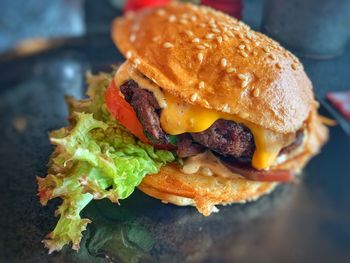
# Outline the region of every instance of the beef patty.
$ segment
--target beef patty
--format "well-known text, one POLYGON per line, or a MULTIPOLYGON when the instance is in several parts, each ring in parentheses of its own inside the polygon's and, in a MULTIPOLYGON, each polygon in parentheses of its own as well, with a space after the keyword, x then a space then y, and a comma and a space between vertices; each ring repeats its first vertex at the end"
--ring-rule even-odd
MULTIPOLYGON (((192 156, 204 151, 207 148, 214 151, 223 156, 229 156, 241 162, 250 162, 252 158, 255 149, 255 145, 252 133, 248 128, 241 124, 230 121, 220 119, 215 122, 205 131, 197 133, 188 133, 177 136, 177 155, 180 157, 187 157, 192 156)), ((161 109, 152 92, 139 87, 135 81, 129 80, 122 85, 120 89, 126 100, 134 109, 148 139, 155 145, 162 145, 169 144, 169 137, 162 129, 160 125, 160 113, 161 109)), ((282 149, 280 153, 287 153, 293 150, 302 144, 304 134, 302 131, 298 131, 294 142, 290 145, 282 149)))
POLYGON ((149 140, 153 143, 157 145, 163 145, 168 143, 168 137, 165 133, 160 126, 160 107, 154 96, 150 91, 140 88, 136 82, 132 80, 130 80, 121 85, 120 90, 124 96, 126 101, 132 106, 136 113, 138 118, 144 129, 144 133, 149 140))
POLYGON ((209 148, 214 151, 219 153, 225 156, 229 155, 235 158, 251 160, 255 149, 255 145, 254 141, 253 136, 249 129, 243 125, 230 121, 219 119, 210 127, 206 130, 202 132, 196 133, 190 133, 194 141, 209 148))

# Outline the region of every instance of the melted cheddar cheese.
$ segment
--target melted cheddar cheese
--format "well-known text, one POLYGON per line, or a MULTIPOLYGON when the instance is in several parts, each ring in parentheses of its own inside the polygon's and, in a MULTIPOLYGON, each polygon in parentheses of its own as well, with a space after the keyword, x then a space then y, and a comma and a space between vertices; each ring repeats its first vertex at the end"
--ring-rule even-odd
POLYGON ((152 92, 162 109, 160 120, 161 126, 164 131, 171 135, 177 135, 189 132, 201 132, 207 129, 218 119, 230 120, 244 125, 249 128, 253 135, 256 148, 252 161, 252 166, 258 169, 267 169, 273 165, 281 149, 292 142, 295 137, 294 133, 285 134, 277 133, 259 126, 234 115, 217 111, 186 103, 166 92, 163 92, 157 84, 140 73, 129 61, 121 65, 114 78, 115 84, 119 87, 128 80, 132 79, 136 81, 140 87, 148 90, 152 92))
POLYGON ((234 115, 213 110, 186 103, 180 99, 173 96, 168 93, 164 92, 164 96, 167 102, 167 107, 162 110, 160 121, 163 130, 167 133, 172 135, 176 135, 188 132, 201 132, 207 129, 218 119, 230 120, 244 125, 249 128, 253 135, 256 147, 253 157, 252 162, 253 167, 260 169, 267 169, 273 164, 282 148, 290 143, 294 138, 294 134, 285 134, 277 133, 259 126, 234 115))

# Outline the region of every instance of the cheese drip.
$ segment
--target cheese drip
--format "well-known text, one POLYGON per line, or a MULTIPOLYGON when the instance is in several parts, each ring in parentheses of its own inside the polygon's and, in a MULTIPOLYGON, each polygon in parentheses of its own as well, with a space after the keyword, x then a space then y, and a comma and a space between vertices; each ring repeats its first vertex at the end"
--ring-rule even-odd
POLYGON ((249 128, 253 135, 256 147, 252 161, 252 166, 258 169, 268 169, 275 161, 281 149, 292 142, 295 137, 294 133, 285 134, 277 133, 259 126, 236 116, 231 114, 216 111, 187 103, 180 99, 170 94, 165 92, 164 95, 167 102, 167 107, 162 110, 160 120, 162 128, 165 132, 171 135, 176 135, 189 132, 201 132, 207 129, 218 119, 230 120, 244 125, 249 128))

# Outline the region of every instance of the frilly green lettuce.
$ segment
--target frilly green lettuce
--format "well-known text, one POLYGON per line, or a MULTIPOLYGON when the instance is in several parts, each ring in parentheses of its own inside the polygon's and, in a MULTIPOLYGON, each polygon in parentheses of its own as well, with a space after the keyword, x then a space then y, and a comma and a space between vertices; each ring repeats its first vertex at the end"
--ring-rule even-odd
POLYGON ((69 126, 50 133, 50 140, 56 147, 49 164, 48 175, 44 178, 37 177, 41 205, 46 205, 48 201, 54 198, 60 198, 64 200, 55 213, 60 218, 54 230, 48 234, 43 242, 50 252, 61 250, 64 245, 71 243, 73 248, 78 251, 83 232, 91 221, 80 217, 80 213, 88 203, 94 199, 108 198, 112 202, 118 203, 118 200, 127 198, 141 182, 145 175, 157 173, 163 164, 176 160, 171 152, 163 150, 155 150, 152 146, 145 144, 138 140, 109 115, 104 102, 104 92, 110 80, 110 75, 100 74, 96 76, 88 76, 89 89, 88 94, 91 98, 79 101, 72 98, 67 98, 69 106, 69 126))

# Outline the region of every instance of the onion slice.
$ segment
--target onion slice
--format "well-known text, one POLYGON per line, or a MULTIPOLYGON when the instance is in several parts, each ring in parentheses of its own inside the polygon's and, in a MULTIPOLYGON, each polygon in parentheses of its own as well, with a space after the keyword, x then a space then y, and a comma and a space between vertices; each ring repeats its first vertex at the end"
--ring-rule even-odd
POLYGON ((228 161, 224 159, 223 163, 227 168, 233 172, 243 176, 244 177, 249 180, 267 182, 276 182, 287 183, 292 181, 294 177, 293 173, 289 170, 258 170, 250 166, 242 164, 240 164, 237 162, 228 161))

